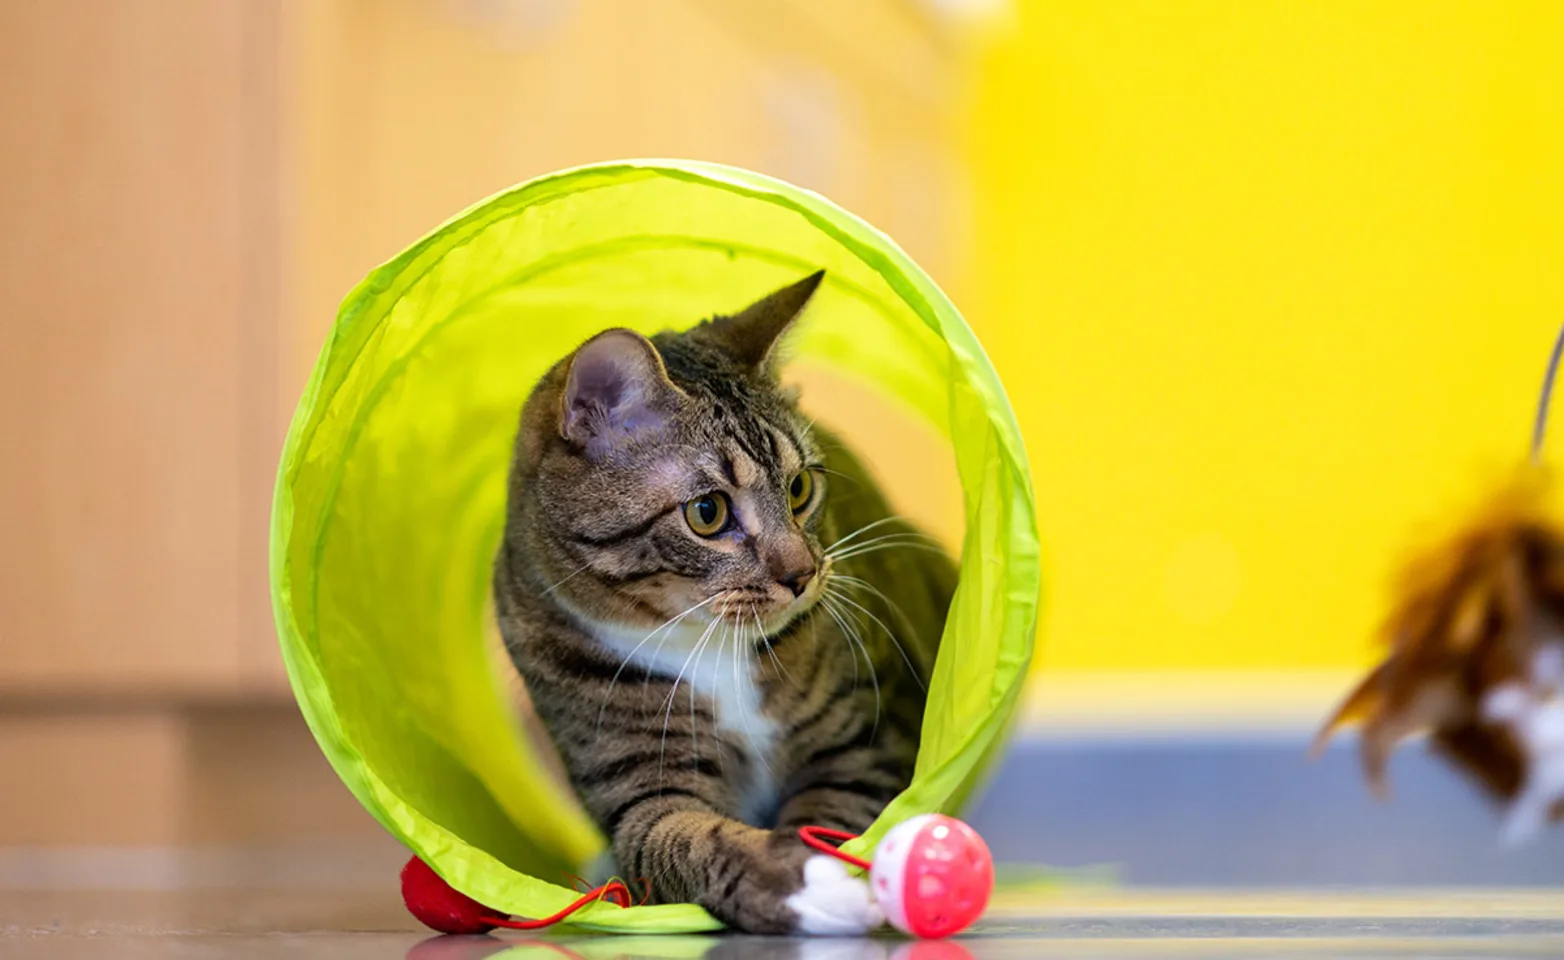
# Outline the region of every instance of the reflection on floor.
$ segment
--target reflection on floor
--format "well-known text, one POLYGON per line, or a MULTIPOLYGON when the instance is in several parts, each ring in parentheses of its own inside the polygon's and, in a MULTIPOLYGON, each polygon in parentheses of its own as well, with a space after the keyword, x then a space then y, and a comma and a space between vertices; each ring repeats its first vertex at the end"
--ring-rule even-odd
POLYGON ((1345 957, 1564 957, 1564 895, 1557 891, 1504 891, 1355 895, 1308 894, 1176 893, 1085 888, 1009 888, 1000 893, 988 917, 970 936, 939 943, 912 943, 891 937, 845 941, 803 941, 730 937, 613 937, 560 933, 531 939, 431 938, 403 913, 392 887, 352 890, 197 890, 178 892, 0 891, 0 955, 10 960, 71 960, 106 957, 146 960, 205 957, 359 960, 482 960, 490 957, 589 960, 645 957, 716 960, 1003 960, 1037 957, 1345 957))

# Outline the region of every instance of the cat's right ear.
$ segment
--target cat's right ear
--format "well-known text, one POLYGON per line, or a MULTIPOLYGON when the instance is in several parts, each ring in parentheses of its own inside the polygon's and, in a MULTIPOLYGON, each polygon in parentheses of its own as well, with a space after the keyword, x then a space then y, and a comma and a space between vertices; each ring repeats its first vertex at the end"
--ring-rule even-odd
POLYGON ((668 378, 661 358, 653 344, 643 336, 627 329, 613 329, 600 333, 581 346, 572 357, 561 402, 559 429, 562 437, 586 452, 591 459, 600 457, 633 438, 656 432, 668 423, 683 393, 668 378))

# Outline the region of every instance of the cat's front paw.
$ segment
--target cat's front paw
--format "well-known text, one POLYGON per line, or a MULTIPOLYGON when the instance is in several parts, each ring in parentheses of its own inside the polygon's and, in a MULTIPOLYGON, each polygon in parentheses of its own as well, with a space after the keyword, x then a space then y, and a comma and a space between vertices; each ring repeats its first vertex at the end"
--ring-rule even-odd
POLYGON ((835 858, 822 854, 810 857, 804 864, 804 884, 785 903, 797 916, 796 933, 825 936, 856 936, 883 924, 884 917, 865 881, 850 874, 845 864, 835 858))

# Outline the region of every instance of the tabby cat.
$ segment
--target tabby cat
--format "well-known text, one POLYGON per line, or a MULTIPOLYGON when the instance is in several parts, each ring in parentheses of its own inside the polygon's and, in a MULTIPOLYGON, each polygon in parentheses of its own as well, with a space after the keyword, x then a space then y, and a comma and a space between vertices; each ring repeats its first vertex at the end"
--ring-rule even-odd
POLYGON ((523 408, 510 481, 507 523, 493 581, 501 633, 537 712, 587 810, 607 835, 621 876, 648 879, 654 902, 694 902, 735 929, 760 933, 856 934, 881 919, 865 884, 800 842, 796 828, 810 824, 860 833, 911 779, 928 682, 955 582, 955 566, 930 540, 893 514, 861 462, 824 430, 812 425, 777 379, 777 345, 823 281, 823 271, 771 294, 739 313, 650 338, 619 328, 594 336, 546 373, 523 408))

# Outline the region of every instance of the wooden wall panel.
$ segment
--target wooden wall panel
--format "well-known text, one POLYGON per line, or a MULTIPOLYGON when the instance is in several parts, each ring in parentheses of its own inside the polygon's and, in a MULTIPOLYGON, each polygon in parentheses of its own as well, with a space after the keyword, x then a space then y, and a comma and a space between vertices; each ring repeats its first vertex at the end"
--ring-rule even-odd
POLYGON ((164 846, 180 842, 183 832, 187 771, 182 724, 166 712, 135 710, 127 712, 0 712, 0 804, 0 846, 98 845, 164 846))
MULTIPOLYGON (((0 5, 0 336, 0 771, 0 843, 199 844, 378 835, 323 762, 291 703, 276 646, 267 579, 268 516, 281 437, 340 299, 374 266, 468 204, 516 182, 560 167, 627 156, 681 156, 741 164, 818 189, 891 232, 940 279, 948 283, 953 245, 944 208, 953 191, 951 54, 914 5, 898 2, 666 0, 61 0, 0 5)), ((924 501, 954 498, 952 481, 924 470, 927 440, 876 423, 856 430, 915 515, 924 501)), ((874 408, 845 385, 819 380, 816 395, 855 411, 874 408)))
POLYGON ((0 203, 8 228, 0 233, 0 289, 5 293, 0 388, 0 688, 175 687, 228 681, 235 671, 240 354, 236 308, 241 287, 241 5, 200 0, 62 1, 0 4, 0 203))
POLYGON ((259 702, 229 701, 179 707, 109 701, 94 705, 36 704, 0 709, 0 849, 12 846, 106 846, 157 848, 188 846, 274 845, 293 848, 322 843, 359 845, 380 842, 385 833, 339 782, 291 702, 273 699, 259 702))
POLYGON ((299 0, 244 0, 241 46, 243 62, 241 93, 243 117, 240 194, 242 271, 237 313, 240 354, 240 388, 237 511, 237 683, 247 694, 268 693, 286 697, 288 685, 277 642, 269 578, 270 517, 277 468, 289 420, 307 371, 284 356, 286 308, 295 277, 285 248, 292 240, 294 174, 290 146, 299 134, 284 111, 300 43, 293 30, 299 18, 299 0))

